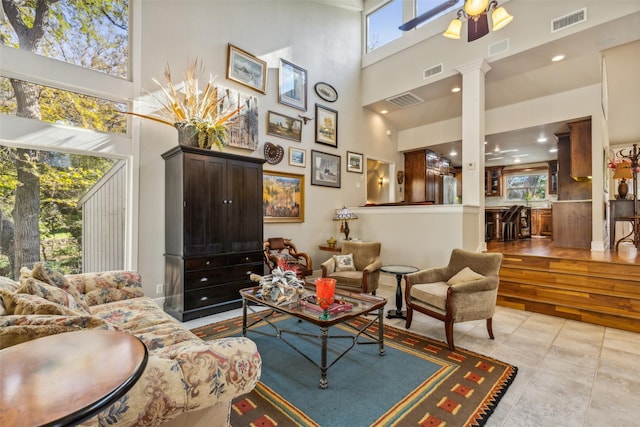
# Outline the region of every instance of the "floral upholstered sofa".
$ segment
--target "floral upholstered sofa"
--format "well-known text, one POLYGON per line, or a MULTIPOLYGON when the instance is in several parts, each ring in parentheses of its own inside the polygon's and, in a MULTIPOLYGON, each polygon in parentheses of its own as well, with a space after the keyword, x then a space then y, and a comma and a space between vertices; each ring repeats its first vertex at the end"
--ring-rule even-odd
POLYGON ((0 276, 0 349, 48 335, 86 329, 120 330, 135 335, 146 345, 149 353, 148 361, 142 376, 125 396, 93 418, 80 425, 85 426, 228 426, 232 399, 252 391, 261 375, 261 359, 255 344, 249 339, 236 337, 206 341, 201 340, 164 312, 152 299, 143 296, 140 276, 136 272, 118 271, 63 276, 42 263, 37 263, 32 270, 22 268, 19 282, 0 276))

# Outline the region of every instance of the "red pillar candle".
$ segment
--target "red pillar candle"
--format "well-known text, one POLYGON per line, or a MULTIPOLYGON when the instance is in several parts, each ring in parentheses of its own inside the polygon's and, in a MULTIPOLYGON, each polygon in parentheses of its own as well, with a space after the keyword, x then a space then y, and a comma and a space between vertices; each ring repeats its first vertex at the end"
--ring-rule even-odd
POLYGON ((315 282, 316 286, 316 292, 319 304, 322 306, 322 302, 325 301, 328 303, 327 306, 333 303, 334 299, 335 291, 336 279, 328 278, 317 278, 315 282))

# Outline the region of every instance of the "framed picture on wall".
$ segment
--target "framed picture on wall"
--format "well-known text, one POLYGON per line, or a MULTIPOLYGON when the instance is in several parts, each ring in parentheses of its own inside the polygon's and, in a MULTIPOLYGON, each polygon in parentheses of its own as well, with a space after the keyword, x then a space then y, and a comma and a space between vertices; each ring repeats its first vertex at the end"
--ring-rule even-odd
POLYGON ((233 111, 241 107, 238 113, 227 122, 228 146, 251 150, 256 150, 258 147, 258 99, 254 96, 248 95, 239 91, 221 86, 215 86, 218 93, 218 97, 223 99, 217 104, 219 111, 233 111))
POLYGON ((341 184, 341 156, 330 154, 313 150, 311 152, 312 157, 311 162, 311 184, 314 185, 340 188, 341 184))
POLYGON ((270 222, 304 222, 304 175, 269 171, 263 171, 263 220, 265 223, 270 222))
POLYGON ((278 137, 292 140, 297 142, 301 142, 302 128, 302 120, 290 117, 282 114, 276 113, 272 111, 268 111, 267 118, 267 134, 278 137))
POLYGON ((337 131, 338 133, 338 112, 332 109, 316 104, 315 105, 315 115, 316 137, 316 142, 322 144, 331 146, 337 148, 338 144, 337 131))
POLYGON ((347 172, 359 173, 362 174, 363 172, 363 154, 347 151, 347 172))
POLYGON ((267 70, 267 63, 249 53, 228 43, 227 79, 237 82, 264 94, 266 94, 267 70))
POLYGON ((300 167, 306 167, 306 150, 297 148, 289 147, 289 165, 300 167))
POLYGON ((297 65, 280 58, 279 75, 279 85, 278 102, 298 109, 304 111, 307 109, 307 71, 297 65))

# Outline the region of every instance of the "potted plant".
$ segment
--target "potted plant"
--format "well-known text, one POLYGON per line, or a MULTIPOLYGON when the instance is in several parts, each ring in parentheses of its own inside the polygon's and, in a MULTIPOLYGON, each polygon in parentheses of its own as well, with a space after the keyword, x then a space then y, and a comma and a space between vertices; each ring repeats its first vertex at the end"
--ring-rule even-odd
POLYGON ((221 151, 227 143, 227 122, 241 110, 242 106, 234 110, 221 110, 226 94, 219 94, 219 88, 213 85, 214 78, 211 74, 203 91, 198 86, 201 77, 204 73, 204 69, 201 63, 197 59, 188 63, 183 82, 177 85, 173 84, 169 65, 167 64, 164 75, 165 79, 164 85, 154 78, 152 79, 161 89, 164 99, 149 93, 161 106, 157 116, 130 112, 128 114, 152 120, 175 127, 179 134, 179 143, 204 148, 212 148, 215 144, 221 151))

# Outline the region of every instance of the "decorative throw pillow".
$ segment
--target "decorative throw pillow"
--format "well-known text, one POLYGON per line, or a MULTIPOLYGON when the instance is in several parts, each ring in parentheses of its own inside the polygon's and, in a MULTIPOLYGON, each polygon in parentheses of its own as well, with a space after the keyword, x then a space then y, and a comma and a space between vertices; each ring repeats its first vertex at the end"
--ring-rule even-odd
POLYGON ((346 255, 335 255, 333 256, 336 266, 336 271, 356 271, 352 254, 348 254, 346 255))
POLYGON ((48 284, 32 277, 21 280, 21 285, 16 292, 19 294, 24 294, 35 295, 43 298, 48 301, 55 303, 68 308, 77 313, 84 314, 89 314, 88 308, 85 304, 81 304, 72 294, 56 286, 48 284))
POLYGON ((65 289, 69 286, 69 282, 66 279, 64 275, 54 270, 43 262, 36 262, 31 272, 31 276, 41 281, 58 287, 58 288, 65 289))
POLYGON ((485 276, 479 274, 474 271, 468 267, 466 267, 459 272, 448 280, 447 283, 450 286, 452 286, 485 278, 485 276))
POLYGON ((95 316, 40 315, 15 315, 0 318, 0 349, 38 338, 65 332, 69 332, 87 329, 112 330, 118 330, 120 329, 95 316))
MULTIPOLYGON (((6 294, 8 299, 11 294, 15 293, 20 284, 4 276, 0 276, 0 317, 5 315, 10 314, 5 304, 3 295, 6 294)), ((10 300, 10 305, 13 300, 10 300)))
POLYGON ((13 314, 18 315, 48 314, 53 315, 59 315, 76 316, 82 314, 62 305, 51 302, 37 295, 21 294, 16 293, 12 295, 13 303, 13 314))
POLYGON ((44 263, 43 262, 39 262, 34 265, 34 267, 31 273, 32 277, 50 285, 55 286, 71 294, 76 301, 85 311, 89 312, 89 308, 84 300, 84 295, 61 273, 56 271, 44 263))

